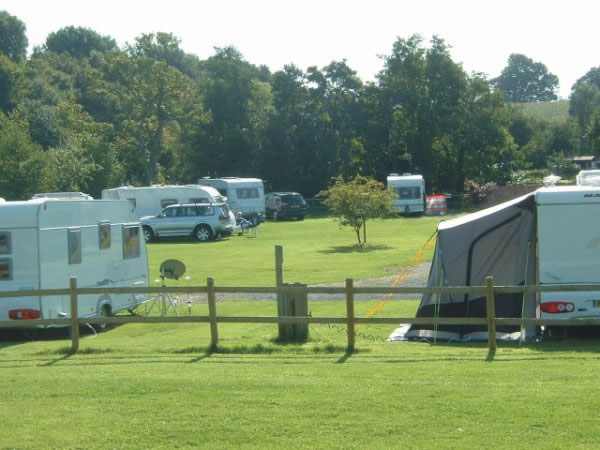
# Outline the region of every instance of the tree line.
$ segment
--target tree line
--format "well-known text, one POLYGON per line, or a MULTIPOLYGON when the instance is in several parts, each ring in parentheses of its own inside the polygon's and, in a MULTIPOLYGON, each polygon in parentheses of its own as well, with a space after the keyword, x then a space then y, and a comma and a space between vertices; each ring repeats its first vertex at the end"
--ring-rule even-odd
POLYGON ((0 196, 10 199, 27 198, 31 193, 47 191, 82 191, 97 196, 103 188, 124 184, 191 183, 203 176, 256 176, 264 179, 272 190, 294 190, 311 197, 326 187, 334 177, 352 178, 358 174, 382 180, 391 172, 423 173, 431 191, 461 192, 471 184, 511 181, 519 171, 565 166, 565 157, 582 153, 600 154, 600 68, 593 68, 572 87, 569 121, 557 123, 540 121, 526 115, 514 102, 555 100, 558 80, 545 66, 522 55, 511 55, 504 73, 492 80, 480 73, 468 73, 451 57, 448 44, 438 36, 425 43, 418 35, 397 39, 383 59, 383 68, 372 82, 363 82, 345 60, 303 70, 291 64, 274 73, 265 66, 250 63, 234 47, 218 48, 206 60, 182 51, 179 40, 171 33, 142 34, 132 43, 119 47, 114 39, 83 27, 66 27, 49 34, 44 44, 27 56, 26 24, 5 11, 0 14, 0 196))

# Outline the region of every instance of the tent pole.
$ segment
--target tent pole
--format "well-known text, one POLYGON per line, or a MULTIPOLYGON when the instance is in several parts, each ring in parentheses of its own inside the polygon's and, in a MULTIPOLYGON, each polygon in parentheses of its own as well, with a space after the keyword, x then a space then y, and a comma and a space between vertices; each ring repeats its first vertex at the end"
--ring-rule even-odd
MULTIPOLYGON (((529 295, 523 290, 522 299, 521 324, 520 327, 520 336, 519 343, 521 344, 525 342, 525 325, 524 321, 525 317, 526 295, 529 295)), ((529 265, 529 260, 531 249, 531 241, 528 241, 526 261, 525 260, 525 265, 524 284, 527 284, 529 265)))

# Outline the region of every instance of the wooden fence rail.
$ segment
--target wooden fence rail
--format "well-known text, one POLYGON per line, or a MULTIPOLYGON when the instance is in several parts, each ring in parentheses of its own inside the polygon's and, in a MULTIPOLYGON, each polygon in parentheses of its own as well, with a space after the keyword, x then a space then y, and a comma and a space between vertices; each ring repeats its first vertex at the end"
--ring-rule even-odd
MULTIPOLYGON (((55 326, 70 327, 71 337, 71 350, 74 354, 79 348, 79 327, 84 324, 104 324, 111 325, 133 323, 208 323, 210 327, 210 350, 216 350, 219 340, 218 323, 310 324, 338 324, 346 326, 347 351, 351 352, 355 350, 355 325, 391 324, 440 325, 471 325, 486 326, 488 331, 488 349, 491 355, 496 351, 496 326, 546 325, 575 326, 600 326, 600 319, 565 319, 509 318, 495 317, 495 295, 501 293, 564 292, 600 291, 600 284, 566 285, 495 286, 493 277, 486 277, 486 286, 438 287, 440 288, 418 287, 386 288, 382 287, 354 287, 353 279, 347 279, 344 287, 301 287, 309 294, 345 294, 346 315, 342 317, 284 316, 219 316, 217 310, 216 293, 270 293, 279 296, 286 288, 283 284, 273 287, 224 287, 216 286, 213 278, 207 278, 207 286, 179 287, 148 287, 92 288, 78 287, 76 278, 71 278, 69 289, 50 289, 0 292, 0 298, 60 296, 68 295, 70 299, 70 317, 58 319, 18 320, 0 320, 0 328, 30 328, 36 326, 55 326), (431 293, 466 294, 486 297, 486 317, 355 317, 354 307, 356 294, 408 294, 420 294, 431 293), (207 294, 209 315, 167 316, 148 316, 78 317, 78 300, 80 295, 125 294, 175 294, 182 293, 207 294)), ((278 274, 276 284, 281 280, 278 274)))

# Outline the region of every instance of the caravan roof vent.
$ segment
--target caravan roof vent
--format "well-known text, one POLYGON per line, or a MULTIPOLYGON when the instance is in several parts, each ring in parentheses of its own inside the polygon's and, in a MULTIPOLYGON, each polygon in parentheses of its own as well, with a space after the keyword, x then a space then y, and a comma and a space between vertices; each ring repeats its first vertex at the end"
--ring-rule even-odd
POLYGON ((399 176, 399 174, 397 173, 390 173, 389 176, 399 176))

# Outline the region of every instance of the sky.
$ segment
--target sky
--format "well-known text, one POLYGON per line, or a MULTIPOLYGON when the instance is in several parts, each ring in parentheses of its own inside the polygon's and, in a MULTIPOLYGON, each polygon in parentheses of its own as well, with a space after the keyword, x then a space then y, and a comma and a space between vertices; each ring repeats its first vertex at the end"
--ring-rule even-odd
POLYGON ((574 82, 591 68, 600 65, 597 46, 600 41, 600 29, 597 25, 600 2, 576 0, 564 1, 514 0, 445 0, 305 0, 301 1, 275 0, 167 0, 108 0, 97 1, 81 0, 0 0, 0 9, 18 17, 26 24, 30 48, 43 44, 48 34, 62 27, 72 25, 92 28, 101 34, 110 35, 123 45, 143 33, 162 31, 171 32, 179 38, 183 49, 204 59, 213 54, 214 47, 235 46, 253 64, 265 64, 274 71, 282 68, 284 64, 293 63, 303 69, 312 66, 322 67, 334 60, 345 59, 363 80, 372 80, 382 67, 381 55, 389 54, 395 39, 417 33, 428 40, 435 34, 445 39, 450 46, 453 58, 469 72, 482 72, 491 77, 499 76, 511 53, 522 53, 545 64, 560 80, 559 96, 567 98, 574 82))

